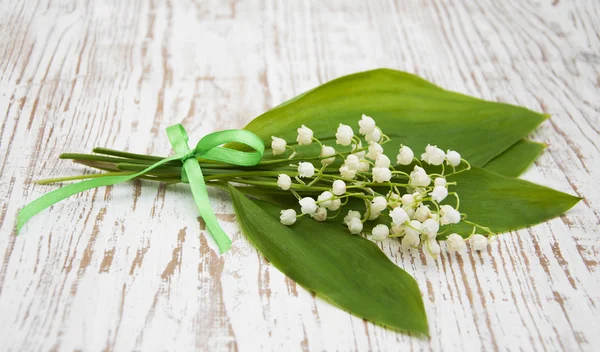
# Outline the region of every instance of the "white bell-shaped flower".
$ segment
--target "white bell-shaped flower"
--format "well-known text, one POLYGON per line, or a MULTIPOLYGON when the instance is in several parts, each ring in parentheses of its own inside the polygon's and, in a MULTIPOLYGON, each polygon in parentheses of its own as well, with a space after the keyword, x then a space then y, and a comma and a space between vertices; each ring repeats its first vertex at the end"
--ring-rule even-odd
POLYGON ((419 246, 420 242, 420 238, 417 232, 416 236, 414 233, 409 233, 407 227, 405 236, 402 238, 402 242, 401 243, 403 248, 408 249, 416 248, 419 246))
POLYGON ((360 212, 353 210, 349 210, 346 216, 344 217, 343 222, 343 223, 347 225, 350 221, 351 219, 356 218, 360 220, 361 219, 361 215, 360 212))
POLYGON ((364 114, 363 113, 361 120, 359 120, 358 124, 360 128, 359 129, 359 133, 363 135, 369 134, 373 132, 376 126, 376 122, 370 117, 364 114))
POLYGON ((351 127, 340 123, 335 136, 336 136, 336 143, 340 145, 347 146, 351 144, 352 142, 352 138, 354 137, 354 133, 351 127))
POLYGON ((399 226, 403 225, 410 219, 409 216, 405 210, 401 207, 396 207, 390 212, 390 216, 394 225, 399 226))
POLYGON ((406 235, 417 236, 417 237, 421 234, 422 226, 421 222, 420 222, 416 220, 411 220, 406 227, 405 231, 406 235))
POLYGON ((371 202, 371 207, 372 211, 379 212, 381 212, 387 208, 387 201, 385 197, 381 196, 377 196, 376 198, 375 196, 371 202))
POLYGON ((327 212, 326 208, 322 207, 318 207, 316 212, 311 214, 311 217, 317 221, 325 221, 327 218, 327 212))
POLYGON ((351 154, 346 157, 345 164, 348 168, 350 170, 352 170, 357 171, 359 167, 360 161, 355 155, 351 154))
POLYGON ((440 214, 441 218, 440 221, 441 225, 456 224, 460 222, 461 218, 460 212, 453 208, 452 206, 448 205, 442 205, 440 208, 440 214))
POLYGON ((380 183, 388 182, 392 177, 392 174, 390 168, 376 167, 372 169, 373 182, 380 183))
POLYGON ((416 165, 415 164, 414 170, 411 172, 410 177, 410 185, 414 187, 427 187, 431 183, 431 179, 424 169, 416 165))
POLYGON ((365 135, 365 140, 368 142, 375 142, 379 143, 380 142, 382 133, 381 132, 378 128, 376 128, 370 133, 365 135))
POLYGON ((359 234, 363 229, 363 224, 359 218, 351 218, 347 224, 350 233, 355 234, 359 234))
POLYGON ((401 198, 402 204, 405 206, 409 207, 413 207, 415 204, 415 199, 414 195, 410 194, 404 194, 401 198))
POLYGON ((428 163, 432 165, 441 165, 445 159, 445 155, 444 151, 436 146, 428 145, 425 152, 421 155, 421 159, 428 163))
POLYGON ((342 180, 335 180, 332 185, 333 194, 338 196, 343 195, 346 191, 346 183, 342 180))
POLYGON ((446 157, 447 163, 453 166, 458 166, 461 162, 461 155, 457 152, 452 150, 448 150, 446 154, 446 157))
POLYGON ((272 137, 271 136, 272 140, 271 146, 273 155, 279 155, 284 153, 287 145, 285 140, 284 139, 273 136, 272 137))
POLYGON ((466 243, 462 236, 458 235, 457 233, 453 233, 447 237, 446 242, 448 250, 452 252, 458 252, 463 251, 466 247, 466 243))
POLYGON ((389 233, 389 229, 386 225, 382 224, 379 224, 372 229, 372 234, 371 239, 375 240, 376 241, 382 241, 388 238, 389 233))
POLYGON ((323 191, 318 197, 319 205, 323 207, 328 207, 332 204, 334 195, 333 194, 332 192, 328 191, 323 191))
POLYGON ((433 258, 437 258, 437 257, 441 252, 441 248, 438 242, 434 239, 429 239, 427 242, 427 249, 429 253, 433 258))
POLYGON ((375 166, 378 167, 389 168, 391 164, 391 162, 389 158, 384 154, 379 154, 381 155, 378 155, 375 161, 375 166))
POLYGON ((313 198, 309 197, 305 197, 301 199, 300 198, 299 202, 301 209, 302 214, 310 214, 314 213, 317 209, 317 205, 315 200, 313 198))
POLYGON ((280 220, 281 223, 288 226, 294 224, 296 221, 296 211, 293 209, 286 209, 288 210, 283 210, 281 211, 280 220))
POLYGON ((365 156, 373 160, 376 160, 379 155, 383 154, 383 150, 384 151, 382 146, 376 142, 370 142, 368 150, 368 152, 365 156))
POLYGON ((474 234, 469 238, 469 242, 471 246, 471 248, 478 251, 485 250, 488 244, 488 241, 486 237, 480 234, 474 234))
POLYGON ((405 226, 403 225, 397 225, 393 223, 391 225, 390 232, 395 235, 400 236, 404 235, 405 233, 405 226))
POLYGON ((323 157, 328 157, 330 158, 322 159, 321 161, 322 165, 329 165, 335 161, 335 157, 333 156, 337 153, 336 152, 334 148, 330 146, 323 145, 321 151, 320 157, 325 158, 323 157))
POLYGON ((309 178, 314 176, 315 170, 313 164, 308 162, 300 162, 298 167, 298 171, 299 177, 304 178, 309 178))
POLYGON ((361 173, 369 172, 370 168, 370 166, 369 162, 365 160, 361 160, 359 163, 358 172, 363 172, 361 173))
POLYGON ((435 186, 433 190, 430 194, 432 198, 432 200, 438 203, 439 203, 445 199, 448 195, 448 189, 444 186, 435 186))
POLYGON ((428 239, 436 239, 439 228, 439 223, 433 219, 429 219, 425 220, 422 224, 421 231, 424 235, 426 235, 428 239))
POLYGON ((298 134, 297 139, 297 141, 299 145, 308 145, 312 143, 313 135, 313 131, 309 128, 304 125, 301 126, 301 127, 297 129, 298 134))
POLYGON ((331 204, 326 208, 331 211, 335 211, 339 209, 341 206, 341 201, 338 197, 338 199, 334 199, 331 203, 331 204))
POLYGON ((347 179, 353 179, 357 176, 356 175, 357 170, 352 170, 347 167, 349 166, 343 165, 339 169, 341 177, 347 179))
POLYGON ((423 222, 428 219, 431 215, 431 211, 429 207, 425 205, 420 205, 416 210, 414 214, 414 218, 419 221, 423 222))
POLYGON ((397 163, 401 165, 410 165, 413 161, 414 157, 414 153, 411 148, 410 148, 406 146, 402 146, 399 150, 399 154, 397 156, 397 163))
POLYGON ((447 182, 445 178, 441 177, 436 177, 434 181, 434 186, 440 186, 445 187, 447 186, 447 182))
MULTIPOLYGON (((356 156, 360 159, 362 159, 365 157, 366 153, 366 151, 364 150, 360 150, 362 151, 351 153, 356 156)), ((362 149, 362 143, 363 142, 359 141, 358 145, 356 145, 354 150, 357 150, 362 149)))
POLYGON ((289 176, 286 174, 279 174, 278 177, 277 183, 280 188, 284 190, 289 190, 291 187, 292 182, 290 176, 289 176))

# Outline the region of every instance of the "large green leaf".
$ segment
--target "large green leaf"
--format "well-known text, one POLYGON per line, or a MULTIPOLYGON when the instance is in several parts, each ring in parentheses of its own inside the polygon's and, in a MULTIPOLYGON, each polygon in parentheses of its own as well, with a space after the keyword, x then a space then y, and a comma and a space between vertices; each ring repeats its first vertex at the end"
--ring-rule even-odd
POLYGON ((509 177, 517 177, 523 173, 543 151, 547 146, 544 144, 525 140, 521 140, 487 163, 484 167, 487 170, 509 177))
POLYGON ((282 207, 290 207, 292 204, 273 205, 263 201, 248 198, 235 188, 230 187, 233 203, 237 218, 243 232, 258 250, 277 268, 300 285, 342 308, 358 316, 388 327, 411 332, 427 334, 428 328, 425 311, 418 286, 412 277, 389 260, 376 244, 359 236, 351 235, 337 222, 319 222, 303 218, 290 227, 280 224, 278 217, 282 207))
POLYGON ((299 96, 261 115, 249 123, 245 128, 259 135, 269 146, 272 134, 281 137, 292 143, 296 137, 296 129, 303 123, 315 131, 315 137, 333 144, 338 123, 348 124, 358 131, 357 123, 362 113, 372 116, 376 120, 379 127, 395 141, 394 150, 401 143, 421 151, 428 143, 435 144, 444 149, 452 148, 458 151, 474 165, 482 166, 517 142, 547 117, 524 108, 506 104, 490 102, 445 90, 414 75, 389 69, 379 69, 346 76, 331 81, 299 96))
MULTIPOLYGON (((451 176, 449 180, 456 181, 458 185, 451 187, 460 195, 460 211, 467 214, 469 220, 489 228, 494 232, 499 233, 513 230, 540 223, 564 213, 578 202, 580 198, 523 180, 503 176, 480 168, 475 167, 469 171, 451 176)), ((463 224, 454 228, 464 233, 470 228, 463 224)))

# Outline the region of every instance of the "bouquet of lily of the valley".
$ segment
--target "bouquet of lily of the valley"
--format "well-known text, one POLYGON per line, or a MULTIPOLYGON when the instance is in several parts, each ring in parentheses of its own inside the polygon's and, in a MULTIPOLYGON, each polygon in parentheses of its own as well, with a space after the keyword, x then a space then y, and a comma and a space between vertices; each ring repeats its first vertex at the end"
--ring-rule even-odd
POLYGON ((232 242, 219 225, 209 203, 206 186, 214 186, 230 192, 242 232, 271 263, 303 287, 356 315, 393 329, 428 334, 428 327, 420 292, 413 278, 390 261, 375 243, 382 241, 399 241, 407 252, 421 250, 435 258, 443 251, 462 253, 469 250, 483 252, 497 234, 536 224, 561 214, 578 202, 579 198, 515 178, 531 164, 545 146, 522 138, 548 117, 520 107, 486 101, 447 91, 410 74, 383 69, 346 76, 327 83, 284 103, 256 118, 242 130, 219 131, 206 136, 192 149, 188 147, 187 134, 181 125, 170 126, 166 131, 174 150, 173 157, 160 157, 96 148, 93 154, 64 154, 60 156, 106 172, 102 173, 39 181, 45 183, 82 180, 49 193, 20 210, 18 227, 41 210, 76 193, 137 178, 169 183, 188 182, 201 215, 221 251, 226 252, 232 242))

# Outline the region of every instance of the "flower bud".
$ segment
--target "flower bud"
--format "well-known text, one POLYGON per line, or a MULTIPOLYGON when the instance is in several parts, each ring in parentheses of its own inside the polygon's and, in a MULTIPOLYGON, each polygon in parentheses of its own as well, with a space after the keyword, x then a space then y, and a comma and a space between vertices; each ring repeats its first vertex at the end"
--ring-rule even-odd
POLYGON ((410 165, 412 162, 414 158, 414 154, 411 148, 410 148, 406 146, 402 146, 399 150, 399 154, 397 156, 397 163, 401 165, 410 165))
POLYGON ((280 188, 284 190, 289 190, 292 182, 290 176, 289 176, 286 174, 279 174, 277 183, 280 188))
POLYGON ((287 145, 285 140, 284 139, 273 136, 272 137, 271 136, 272 140, 271 146, 273 155, 279 155, 284 153, 287 145))
POLYGON ((310 214, 314 213, 317 209, 317 205, 315 200, 313 198, 309 197, 305 197, 301 199, 300 198, 299 202, 301 209, 302 214, 310 214))
POLYGON ((370 164, 366 160, 362 160, 359 162, 358 171, 359 172, 364 172, 362 173, 368 172, 370 168, 370 164))
POLYGON ((371 239, 375 240, 376 241, 382 241, 388 238, 389 233, 389 229, 386 225, 382 224, 379 224, 372 229, 372 234, 371 239))
POLYGON ((466 243, 462 236, 459 235, 455 233, 453 233, 447 237, 446 242, 449 251, 454 252, 458 252, 463 251, 466 247, 466 243))
POLYGON ((458 166, 461 162, 461 155, 457 152, 452 150, 448 150, 446 154, 446 157, 447 163, 453 166, 458 166))
POLYGON ((372 118, 364 114, 363 113, 361 120, 359 120, 358 124, 360 128, 359 131, 360 134, 364 135, 372 133, 375 129, 376 123, 372 118))
POLYGON ((296 213, 294 209, 286 209, 288 210, 283 210, 281 211, 280 220, 281 223, 288 226, 294 224, 296 220, 296 213))
POLYGON ((363 224, 359 218, 354 218, 350 219, 347 225, 350 232, 350 233, 355 234, 359 234, 363 229, 363 224))
POLYGON ((351 127, 340 123, 335 136, 336 136, 336 143, 340 145, 347 146, 351 144, 352 142, 352 138, 354 137, 354 133, 351 127))
POLYGON ((415 197, 411 194, 404 194, 401 198, 402 204, 405 206, 410 207, 414 206, 415 202, 415 197))
POLYGON ((313 164, 308 162, 300 162, 298 167, 298 171, 299 177, 303 178, 306 177, 310 178, 314 175, 315 171, 313 164))
POLYGON ((331 158, 322 159, 321 161, 322 165, 328 165, 334 162, 336 157, 332 157, 336 154, 336 152, 334 148, 329 146, 323 145, 321 151, 320 157, 329 157, 331 158))
POLYGON ((301 145, 308 145, 312 143, 313 133, 313 131, 309 128, 304 125, 301 126, 301 127, 297 129, 298 134, 297 139, 298 144, 301 145))
POLYGON ((470 237, 469 242, 472 248, 473 249, 478 251, 485 250, 487 246, 488 242, 487 238, 484 236, 480 234, 474 234, 470 237))
POLYGON ((346 191, 346 183, 342 180, 335 180, 332 185, 333 194, 338 196, 343 195, 346 191))

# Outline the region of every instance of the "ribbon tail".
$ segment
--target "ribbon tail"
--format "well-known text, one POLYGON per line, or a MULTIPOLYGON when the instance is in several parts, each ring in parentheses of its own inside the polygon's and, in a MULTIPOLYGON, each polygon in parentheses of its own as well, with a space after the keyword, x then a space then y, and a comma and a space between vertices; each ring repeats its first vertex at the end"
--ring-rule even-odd
POLYGON ((219 248, 221 254, 230 249, 232 243, 230 239, 220 226, 218 221, 210 204, 206 186, 198 160, 191 158, 184 161, 184 168, 192 193, 193 197, 201 216, 205 223, 207 228, 216 242, 219 248))
POLYGON ((110 176, 83 181, 60 188, 49 193, 33 201, 20 210, 17 216, 17 232, 21 229, 27 221, 37 214, 55 204, 73 195, 95 188, 112 185, 130 180, 143 175, 153 169, 173 160, 178 160, 177 156, 164 159, 137 173, 121 176, 110 176))

